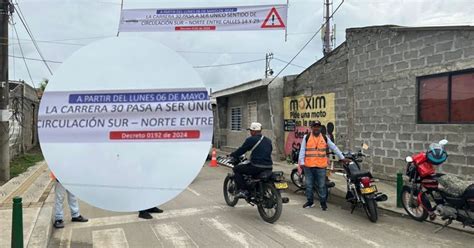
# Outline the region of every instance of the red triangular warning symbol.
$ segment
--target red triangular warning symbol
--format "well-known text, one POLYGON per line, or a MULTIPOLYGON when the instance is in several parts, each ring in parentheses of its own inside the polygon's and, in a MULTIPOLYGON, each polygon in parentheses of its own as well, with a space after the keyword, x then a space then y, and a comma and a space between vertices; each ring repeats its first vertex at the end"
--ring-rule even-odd
POLYGON ((274 6, 270 11, 263 23, 261 27, 262 28, 285 28, 285 25, 278 12, 274 6))

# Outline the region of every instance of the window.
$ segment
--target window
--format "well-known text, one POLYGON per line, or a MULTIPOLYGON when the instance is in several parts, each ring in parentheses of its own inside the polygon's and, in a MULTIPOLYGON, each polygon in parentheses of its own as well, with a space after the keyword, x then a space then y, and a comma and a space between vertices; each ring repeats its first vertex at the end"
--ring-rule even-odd
POLYGON ((248 105, 248 125, 249 127, 252 122, 257 122, 257 102, 249 102, 248 105))
POLYGON ((474 72, 470 73, 452 76, 451 89, 451 121, 456 122, 467 122, 474 123, 474 72))
POLYGON ((471 110, 474 108, 474 72, 453 72, 451 73, 434 76, 422 77, 418 79, 418 123, 474 123, 474 111, 471 110))
POLYGON ((419 97, 420 119, 423 122, 428 122, 432 123, 437 122, 448 122, 448 77, 434 77, 436 78, 421 79, 419 85, 419 89, 420 93, 419 97))
POLYGON ((242 116, 240 107, 235 107, 237 108, 231 108, 231 130, 234 131, 241 131, 242 116))

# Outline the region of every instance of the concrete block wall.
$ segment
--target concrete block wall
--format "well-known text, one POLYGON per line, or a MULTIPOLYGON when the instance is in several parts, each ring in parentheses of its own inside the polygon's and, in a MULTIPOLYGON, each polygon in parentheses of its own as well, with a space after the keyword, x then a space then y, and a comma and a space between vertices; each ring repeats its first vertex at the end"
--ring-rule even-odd
POLYGON ((447 163, 440 168, 441 171, 456 174, 467 179, 474 179, 474 124, 465 124, 461 125, 451 124, 417 124, 417 96, 416 77, 428 75, 474 68, 474 29, 440 29, 434 30, 418 29, 376 28, 351 29, 347 30, 349 89, 354 91, 354 144, 365 142, 371 145, 369 152, 372 157, 368 164, 369 168, 376 174, 380 176, 393 177, 397 171, 405 170, 404 157, 426 149, 431 142, 435 142, 446 137, 450 142, 447 148, 450 155, 447 163))
POLYGON ((347 90, 348 75, 348 71, 347 67, 348 63, 346 43, 343 43, 328 56, 321 59, 315 63, 293 80, 285 82, 283 95, 284 97, 302 95, 314 95, 326 93, 335 93, 336 127, 336 141, 338 146, 342 149, 349 149, 351 146, 351 129, 348 127, 351 126, 350 112, 352 100, 351 96, 347 90))
POLYGON ((248 126, 248 103, 255 101, 257 102, 257 120, 262 124, 264 135, 271 137, 272 136, 272 131, 269 106, 267 95, 267 87, 262 87, 254 89, 245 92, 218 98, 217 106, 220 106, 218 115, 219 121, 218 120, 219 125, 216 130, 220 139, 218 141, 221 146, 235 148, 239 147, 249 135, 248 131, 246 129, 248 126), (231 131, 231 109, 235 107, 242 107, 242 131, 231 131))

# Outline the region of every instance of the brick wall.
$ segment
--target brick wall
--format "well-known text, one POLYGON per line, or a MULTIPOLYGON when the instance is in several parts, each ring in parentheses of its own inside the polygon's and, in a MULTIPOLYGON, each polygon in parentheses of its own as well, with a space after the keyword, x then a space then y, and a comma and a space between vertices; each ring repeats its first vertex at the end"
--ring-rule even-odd
POLYGON ((336 140, 340 149, 346 149, 350 147, 351 135, 351 131, 348 127, 351 121, 348 114, 352 105, 350 104, 352 100, 350 95, 347 90, 348 71, 347 66, 348 61, 347 56, 347 48, 346 43, 343 43, 329 55, 318 61, 302 73, 295 79, 285 83, 283 97, 302 95, 314 95, 326 93, 335 93, 336 123, 336 140))
POLYGON ((354 144, 365 142, 371 144, 369 167, 377 174, 381 176, 393 177, 396 172, 404 170, 404 157, 423 150, 431 143, 446 137, 450 142, 447 148, 450 155, 447 163, 440 167, 442 171, 459 175, 468 179, 474 178, 474 124, 459 125, 451 124, 444 125, 418 124, 416 118, 417 99, 416 78, 420 76, 460 70, 474 67, 474 29, 466 30, 449 29, 444 30, 381 28, 348 29, 347 34, 349 91, 354 90, 354 144))

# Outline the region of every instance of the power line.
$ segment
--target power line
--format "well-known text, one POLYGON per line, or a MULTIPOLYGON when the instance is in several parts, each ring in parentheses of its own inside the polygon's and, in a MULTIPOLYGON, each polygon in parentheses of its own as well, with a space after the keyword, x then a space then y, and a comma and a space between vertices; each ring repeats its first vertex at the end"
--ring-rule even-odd
MULTIPOLYGON (((32 83, 34 86, 34 82, 30 71, 24 55, 24 54, 20 41, 16 27, 16 25, 13 21, 13 16, 11 16, 12 20, 12 25, 14 29, 16 36, 17 37, 20 51, 23 58, 24 63, 27 70, 27 72, 32 83)), ((36 86, 35 87, 36 89, 36 86)))
MULTIPOLYGON (((289 62, 284 66, 270 82, 270 83, 282 73, 296 58, 310 43, 318 34, 322 29, 324 26, 323 24, 314 34, 304 45, 289 62)), ((342 0, 340 4, 338 6, 332 13, 328 18, 328 20, 331 19, 336 12, 337 12, 344 2, 346 0, 342 0)), ((326 21, 325 23, 326 25, 328 21, 326 21)))
POLYGON ((258 59, 256 60, 244 61, 240 62, 225 64, 209 65, 193 66, 193 68, 198 68, 196 69, 203 68, 219 67, 230 66, 244 64, 257 62, 259 61, 263 61, 266 59, 258 59))
POLYGON ((34 61, 38 61, 42 62, 45 61, 51 63, 55 63, 60 64, 64 62, 49 60, 45 60, 32 58, 26 57, 21 56, 9 55, 9 57, 28 60, 34 61))
POLYGON ((175 52, 182 53, 187 53, 204 54, 264 54, 264 52, 221 52, 203 51, 188 51, 178 50, 175 52))
MULTIPOLYGON (((50 41, 36 40, 37 43, 41 43, 54 44, 65 45, 80 46, 84 46, 88 44, 78 43, 72 43, 56 41, 50 41)), ((20 39, 24 41, 28 41, 32 42, 31 40, 27 39, 20 39)), ((11 45, 15 45, 18 43, 11 43, 13 44, 9 44, 11 45)))
POLYGON ((49 42, 54 41, 52 42, 69 41, 86 40, 95 39, 108 38, 113 37, 117 37, 114 35, 107 35, 103 36, 94 36, 90 37, 74 38, 63 39, 51 40, 43 40, 43 42, 49 42))
MULTIPOLYGON (((16 77, 16 64, 14 59, 12 60, 13 70, 13 75, 15 79, 16 77)), ((14 35, 13 24, 13 20, 11 20, 11 28, 12 38, 15 38, 13 37, 14 35)), ((15 48, 16 47, 12 46, 12 51, 14 57, 15 55, 15 48)), ((12 16, 11 18, 13 18, 12 16)))
POLYGON ((51 75, 53 74, 51 69, 45 60, 45 59, 42 53, 41 52, 39 47, 26 21, 26 19, 23 14, 18 3, 14 5, 15 10, 17 10, 19 18, 30 37, 37 51, 44 63, 51 75))
POLYGON ((274 58, 274 59, 284 63, 288 63, 293 66, 298 67, 305 69, 308 67, 301 66, 296 64, 290 63, 289 62, 278 58, 274 58))

